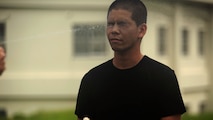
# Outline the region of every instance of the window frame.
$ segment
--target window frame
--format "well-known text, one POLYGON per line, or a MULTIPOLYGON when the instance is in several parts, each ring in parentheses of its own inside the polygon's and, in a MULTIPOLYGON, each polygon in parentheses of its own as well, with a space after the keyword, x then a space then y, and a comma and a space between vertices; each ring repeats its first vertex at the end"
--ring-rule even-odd
POLYGON ((73 50, 74 56, 105 56, 107 52, 107 46, 106 31, 105 24, 101 23, 76 23, 78 24, 74 24, 71 29, 72 29, 73 33, 73 50), (83 50, 80 46, 83 45, 83 50), (84 34, 87 36, 82 36, 82 34, 84 34), (81 42, 79 42, 79 39, 81 39, 81 42), (86 42, 86 44, 82 44, 82 43, 86 42), (104 30, 103 31, 99 32, 100 30, 104 30), (77 37, 82 37, 80 38, 75 38, 77 37), (83 31, 80 30, 83 29, 83 31), (79 49, 80 47, 81 49, 79 49), (80 50, 82 49, 82 51, 80 50), (99 36, 96 36, 97 35, 99 36), (92 37, 89 37, 90 36, 92 37), (101 39, 103 40, 100 40, 101 39), (100 45, 102 46, 99 46, 100 45))
POLYGON ((189 55, 189 49, 190 51, 189 44, 190 40, 189 42, 190 38, 190 33, 188 29, 184 28, 183 30, 182 28, 182 34, 181 32, 182 38, 181 42, 182 41, 181 45, 182 44, 182 46, 181 46, 182 48, 181 47, 182 52, 183 55, 185 56, 189 55))
POLYGON ((167 50, 168 48, 167 49, 168 36, 168 32, 166 27, 162 26, 160 26, 159 28, 158 26, 157 32, 158 36, 157 34, 158 38, 157 36, 158 40, 157 44, 158 42, 158 46, 157 50, 159 54, 159 55, 164 56, 168 54, 167 50))
POLYGON ((205 54, 205 34, 206 36, 205 30, 204 32, 201 28, 199 31, 198 29, 198 33, 197 46, 198 53, 201 57, 202 56, 205 54))

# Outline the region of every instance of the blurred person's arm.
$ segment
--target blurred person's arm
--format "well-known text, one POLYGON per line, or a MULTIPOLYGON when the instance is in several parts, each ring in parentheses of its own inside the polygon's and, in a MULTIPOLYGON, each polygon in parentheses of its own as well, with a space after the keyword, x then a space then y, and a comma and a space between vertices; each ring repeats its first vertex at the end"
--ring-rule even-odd
POLYGON ((5 55, 6 57, 5 51, 3 47, 0 47, 0 75, 4 72, 5 68, 5 55))

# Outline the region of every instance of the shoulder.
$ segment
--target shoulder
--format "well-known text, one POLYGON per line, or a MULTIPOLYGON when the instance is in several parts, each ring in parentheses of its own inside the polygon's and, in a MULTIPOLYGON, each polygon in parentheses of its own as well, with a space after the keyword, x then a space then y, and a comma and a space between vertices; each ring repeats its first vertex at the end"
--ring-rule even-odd
POLYGON ((145 68, 148 74, 154 78, 161 81, 161 82, 163 81, 167 82, 165 81, 171 81, 171 79, 176 80, 176 76, 174 70, 168 66, 164 64, 153 59, 146 56, 145 55, 143 66, 145 66, 145 68))
POLYGON ((103 71, 101 70, 106 70, 110 68, 111 68, 112 64, 112 60, 109 60, 95 67, 88 71, 88 73, 99 72, 103 71))
POLYGON ((144 62, 144 66, 145 66, 149 69, 154 72, 170 72, 168 71, 173 72, 173 69, 172 69, 168 66, 162 63, 147 56, 145 56, 143 62, 144 62))
POLYGON ((105 69, 110 69, 111 60, 110 60, 108 61, 107 61, 91 69, 86 73, 84 75, 82 79, 81 80, 81 88, 87 88, 85 87, 90 88, 92 88, 93 87, 94 83, 98 83, 96 82, 103 79, 100 79, 107 75, 107 71, 109 71, 105 69))
POLYGON ((107 72, 107 70, 108 72, 110 68, 111 70, 112 64, 112 60, 109 60, 105 62, 89 70, 85 75, 86 76, 95 76, 93 75, 98 76, 99 76, 99 75, 107 72))

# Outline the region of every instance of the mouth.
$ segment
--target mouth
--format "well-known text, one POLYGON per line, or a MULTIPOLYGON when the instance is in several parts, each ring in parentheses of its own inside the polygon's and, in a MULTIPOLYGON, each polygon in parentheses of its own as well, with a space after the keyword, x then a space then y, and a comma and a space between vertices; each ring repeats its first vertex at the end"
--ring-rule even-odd
POLYGON ((112 42, 121 42, 123 40, 116 38, 110 38, 109 41, 112 42))

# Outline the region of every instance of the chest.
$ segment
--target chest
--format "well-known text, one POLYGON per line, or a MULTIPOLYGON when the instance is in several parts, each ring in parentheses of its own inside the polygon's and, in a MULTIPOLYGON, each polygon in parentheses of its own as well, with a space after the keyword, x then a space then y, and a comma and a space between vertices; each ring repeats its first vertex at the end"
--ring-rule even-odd
POLYGON ((122 106, 130 106, 128 107, 136 106, 140 107, 143 106, 143 107, 148 104, 151 104, 155 93, 155 85, 148 74, 138 73, 133 73, 129 72, 131 73, 125 73, 121 74, 111 73, 110 75, 98 77, 99 79, 95 87, 94 92, 94 101, 98 101, 95 103, 98 104, 103 107, 108 108, 112 107, 117 108, 122 108, 122 106))

